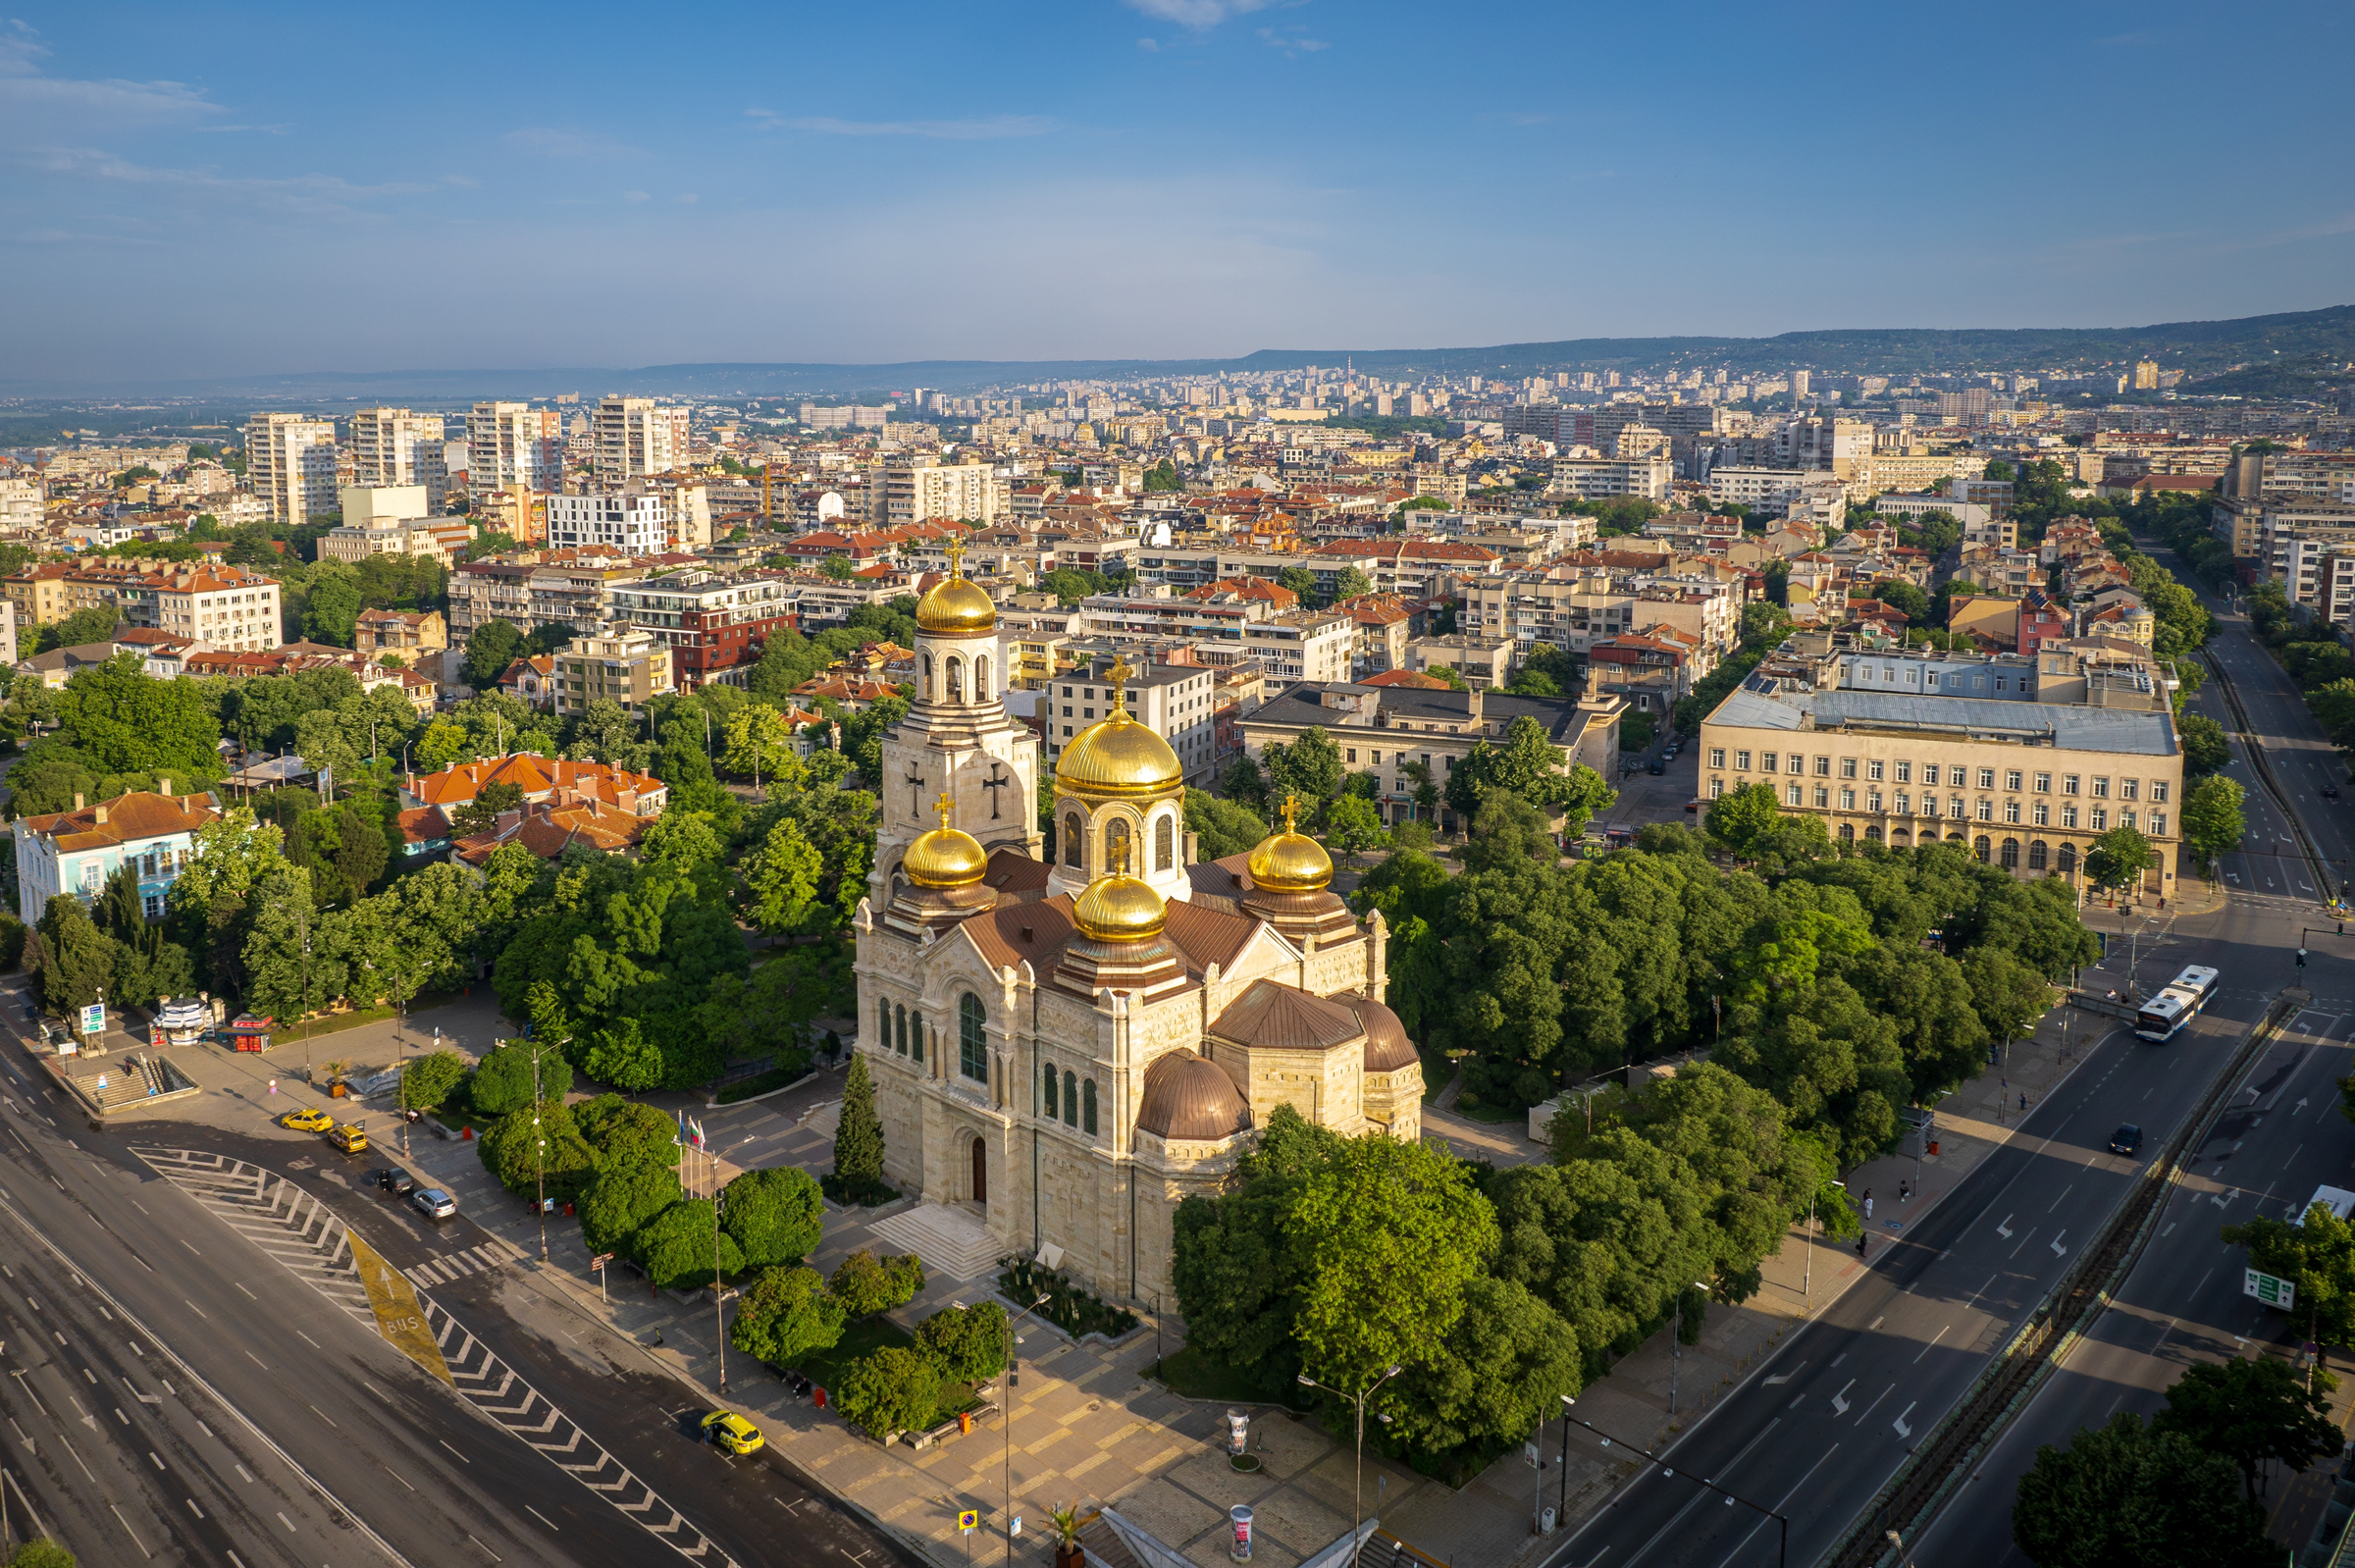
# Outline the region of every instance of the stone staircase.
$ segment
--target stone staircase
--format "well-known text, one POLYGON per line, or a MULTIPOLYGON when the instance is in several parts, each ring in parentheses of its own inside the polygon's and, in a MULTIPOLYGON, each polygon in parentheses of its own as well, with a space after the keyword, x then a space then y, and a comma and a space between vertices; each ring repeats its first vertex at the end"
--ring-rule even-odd
POLYGON ((873 1223, 869 1228, 876 1240, 902 1251, 915 1253, 922 1262, 929 1277, 970 1281, 991 1271, 1001 1254, 1001 1247, 978 1219, 963 1209, 934 1203, 924 1203, 873 1223))

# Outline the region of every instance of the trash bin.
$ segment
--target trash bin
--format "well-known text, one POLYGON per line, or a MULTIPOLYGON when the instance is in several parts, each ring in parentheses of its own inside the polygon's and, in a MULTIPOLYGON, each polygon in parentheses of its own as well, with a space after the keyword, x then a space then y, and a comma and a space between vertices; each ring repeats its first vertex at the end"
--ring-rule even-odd
POLYGON ((563 1215, 566 1217, 572 1217, 575 1212, 575 1206, 573 1202, 568 1201, 563 1204, 563 1215))

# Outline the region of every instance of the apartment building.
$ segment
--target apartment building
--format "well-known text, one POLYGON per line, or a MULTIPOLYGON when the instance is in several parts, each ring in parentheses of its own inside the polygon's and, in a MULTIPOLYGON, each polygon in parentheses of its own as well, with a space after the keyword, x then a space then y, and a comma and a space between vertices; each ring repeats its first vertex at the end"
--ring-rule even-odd
POLYGON ((2245 453, 2227 462, 2220 491, 2223 497, 2254 498, 2269 496, 2311 501, 2355 503, 2355 452, 2340 450, 2280 450, 2245 453))
POLYGON ((998 517, 998 487, 993 468, 980 463, 942 464, 936 455, 920 453, 892 459, 883 472, 885 518, 889 526, 901 527, 938 518, 988 523, 998 517))
POLYGON ((594 549, 630 554, 658 554, 670 549, 671 499, 657 489, 634 485, 601 486, 590 494, 548 496, 547 500, 549 543, 552 549, 594 549))
POLYGON ((1516 645, 1511 639, 1493 639, 1473 635, 1458 634, 1412 639, 1406 646, 1403 669, 1427 674, 1443 665, 1474 689, 1500 689, 1509 683, 1518 661, 1516 645))
POLYGON ((573 640, 555 658, 555 711, 564 716, 582 715, 593 702, 609 699, 634 715, 652 699, 674 691, 670 649, 651 632, 638 627, 608 628, 573 640))
POLYGON ((355 411, 350 422, 355 482, 362 487, 421 487, 426 493, 426 511, 438 515, 445 509, 448 482, 445 451, 445 422, 441 415, 417 415, 407 408, 376 407, 355 411))
POLYGON ((45 517, 45 499, 42 482, 38 477, 11 476, 0 478, 0 533, 12 534, 39 528, 45 517))
POLYGON ((1659 450, 1638 456, 1598 458, 1567 457, 1554 459, 1552 480, 1545 491, 1549 497, 1594 500, 1632 497, 1664 503, 1669 499, 1675 467, 1668 451, 1659 450))
POLYGON ((440 611, 409 612, 373 608, 362 611, 355 623, 354 650, 370 657, 387 653, 398 654, 413 667, 421 655, 449 648, 448 625, 440 611))
POLYGON ((523 633, 533 629, 530 583, 533 565, 485 560, 462 563, 453 569, 448 582, 449 634, 460 646, 492 619, 504 620, 523 633))
POLYGON ((648 632, 670 649, 674 680, 683 691, 711 683, 744 685, 771 635, 794 624, 796 596, 789 585, 772 576, 741 576, 696 567, 613 585, 608 599, 613 619, 648 632))
POLYGON ((258 413, 250 417, 246 433, 247 481, 255 496, 269 503, 274 519, 298 526, 314 516, 335 513, 338 502, 338 452, 333 422, 293 414, 258 413))
MULTIPOLYGON (((651 399, 607 395, 599 402, 592 420, 593 464, 597 480, 607 486, 686 467, 689 460, 689 409, 659 405, 651 399)), ((551 537, 555 523, 551 514, 551 537)))
MULTIPOLYGON (((1131 716, 1167 741, 1179 759, 1189 787, 1208 788, 1216 775, 1219 757, 1215 743, 1214 716, 1218 707, 1217 670, 1201 665, 1155 663, 1141 656, 1122 688, 1125 706, 1131 716)), ((1083 664, 1058 674, 1038 688, 1048 762, 1052 762, 1076 734, 1101 717, 1109 716, 1113 688, 1103 676, 1119 653, 1092 653, 1083 664)))
POLYGON ((1295 611, 1242 624, 1242 652, 1256 659, 1271 681, 1280 684, 1303 681, 1338 682, 1350 679, 1356 622, 1349 614, 1324 611, 1295 611))
POLYGON ((2265 575, 2282 586, 2285 596, 2293 602, 2327 609, 2331 604, 2330 584, 2335 574, 2326 569, 2326 560, 2355 552, 2355 508, 2346 508, 2350 514, 2348 525, 2329 527, 2309 525, 2269 530, 2261 546, 2265 575))
POLYGON ((1771 658, 1704 719, 1701 736, 1701 789, 1706 800, 1754 782, 1770 786, 1786 811, 1817 815, 1835 843, 1868 842, 1899 848, 1941 840, 1962 844, 1977 859, 2023 876, 2077 876, 2093 840, 2113 826, 2134 827, 2151 839, 2160 853, 2141 883, 2146 892, 2173 892, 2177 810, 2182 788, 2182 756, 2170 706, 2125 707, 2051 702, 1991 689, 1999 669, 1964 669, 1935 689, 1926 683, 1938 670, 1894 667, 1898 682, 1827 686, 1807 664, 1771 658), (1909 688, 1902 679, 1909 670, 1925 684, 1909 688))
MULTIPOLYGON (((1626 707, 1617 698, 1572 700, 1519 697, 1482 690, 1459 691, 1335 683, 1297 685, 1240 717, 1236 724, 1244 752, 1257 758, 1269 744, 1292 744, 1310 727, 1322 727, 1340 750, 1346 770, 1374 774, 1379 792, 1377 803, 1387 822, 1403 822, 1416 814, 1414 763, 1441 790, 1476 743, 1499 744, 1515 719, 1532 717, 1557 749, 1564 766, 1585 765, 1611 776, 1617 767, 1619 720, 1626 707)), ((1451 809, 1438 809, 1442 829, 1459 827, 1451 809)))
POLYGON ((558 488, 562 478, 563 438, 559 414, 554 410, 541 410, 519 401, 484 401, 475 403, 466 420, 469 492, 477 497, 494 492, 547 491, 558 488))

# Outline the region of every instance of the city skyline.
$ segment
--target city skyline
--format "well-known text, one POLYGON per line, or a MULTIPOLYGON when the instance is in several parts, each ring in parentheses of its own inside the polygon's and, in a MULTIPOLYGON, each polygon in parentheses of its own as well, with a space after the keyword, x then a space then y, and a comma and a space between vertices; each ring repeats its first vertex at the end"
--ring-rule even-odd
POLYGON ((1966 32, 1851 13, 1808 22, 1707 9, 1668 44, 1628 16, 1530 11, 1442 26, 1419 11, 1210 0, 1105 2, 1022 16, 699 13, 700 29, 649 29, 596 7, 554 34, 525 17, 470 17, 462 41, 425 26, 392 34, 310 14, 298 29, 119 7, 34 15, 0 29, 0 102, 24 313, 9 380, 58 385, 320 370, 913 359, 1210 358, 1327 343, 1493 343, 1665 333, 1756 336, 1836 326, 2080 327, 2261 315, 2338 302, 2355 227, 2343 177, 2278 155, 2324 132, 2325 71, 2348 22, 2316 6, 2223 20, 2188 7, 2089 12, 1966 32), (2268 58, 2276 86, 2223 123, 2185 113, 2224 46, 2268 58))

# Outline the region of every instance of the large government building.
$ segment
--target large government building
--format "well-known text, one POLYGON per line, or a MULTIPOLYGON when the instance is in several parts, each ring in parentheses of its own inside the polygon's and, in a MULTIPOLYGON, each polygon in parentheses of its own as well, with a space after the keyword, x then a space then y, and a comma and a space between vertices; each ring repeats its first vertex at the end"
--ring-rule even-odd
POLYGON ((1169 745, 1115 699, 1106 717, 1066 743, 1056 763, 1053 859, 1037 826, 1037 744, 1001 703, 994 607, 984 590, 953 572, 918 601, 917 693, 908 717, 882 740, 882 809, 870 890, 858 915, 861 1041, 874 1077, 889 1178, 903 1190, 975 1214, 1007 1255, 1060 1248, 1066 1268, 1107 1298, 1145 1301, 1170 1295, 1174 1210, 1184 1195, 1216 1191, 1278 1105, 1342 1133, 1420 1138, 1421 1073, 1416 1050, 1384 1001, 1386 930, 1378 913, 1362 925, 1329 887, 1334 867, 1320 845, 1286 826, 1244 855, 1198 864, 1182 825, 1183 766, 1169 745))

